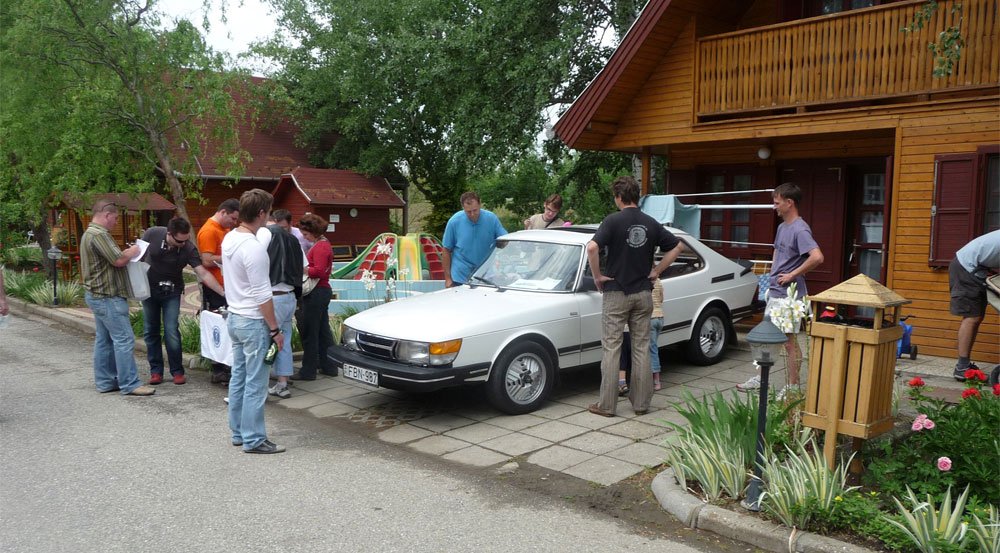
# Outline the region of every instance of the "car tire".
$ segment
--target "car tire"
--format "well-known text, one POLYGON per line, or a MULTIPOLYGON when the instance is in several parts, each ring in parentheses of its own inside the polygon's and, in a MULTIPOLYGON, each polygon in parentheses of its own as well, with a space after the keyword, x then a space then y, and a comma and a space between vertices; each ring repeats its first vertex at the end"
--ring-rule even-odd
POLYGON ((694 364, 703 366, 715 364, 722 358, 728 338, 729 330, 731 326, 728 315, 722 310, 717 307, 709 307, 702 312, 695 323, 691 337, 688 342, 686 354, 688 361, 694 364))
POLYGON ((493 366, 487 385, 487 397, 492 405, 506 414, 514 415, 527 413, 535 410, 548 399, 555 382, 555 370, 548 353, 541 345, 531 340, 513 344, 503 351, 493 366))

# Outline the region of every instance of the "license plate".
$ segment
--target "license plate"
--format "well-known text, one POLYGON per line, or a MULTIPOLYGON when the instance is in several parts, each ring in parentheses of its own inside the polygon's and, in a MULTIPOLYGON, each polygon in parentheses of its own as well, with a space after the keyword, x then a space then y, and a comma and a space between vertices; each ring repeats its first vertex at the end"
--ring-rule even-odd
POLYGON ((373 370, 365 369, 360 367, 344 363, 342 369, 342 375, 346 378, 358 381, 375 387, 379 387, 379 376, 377 372, 373 370))

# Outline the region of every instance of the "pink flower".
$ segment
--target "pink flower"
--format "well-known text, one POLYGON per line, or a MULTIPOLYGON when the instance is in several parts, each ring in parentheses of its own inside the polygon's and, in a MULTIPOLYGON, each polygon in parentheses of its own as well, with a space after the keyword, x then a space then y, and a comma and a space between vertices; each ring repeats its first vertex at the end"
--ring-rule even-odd
POLYGON ((923 420, 923 428, 929 430, 933 429, 935 427, 935 423, 930 419, 929 418, 923 420))
POLYGON ((913 422, 911 428, 912 431, 921 431, 923 428, 923 423, 922 421, 918 419, 913 422))
POLYGON ((947 457, 942 456, 938 458, 937 463, 937 468, 941 471, 950 471, 952 467, 952 461, 947 457))
POLYGON ((916 418, 916 420, 921 421, 926 419, 929 417, 925 414, 918 414, 916 418))

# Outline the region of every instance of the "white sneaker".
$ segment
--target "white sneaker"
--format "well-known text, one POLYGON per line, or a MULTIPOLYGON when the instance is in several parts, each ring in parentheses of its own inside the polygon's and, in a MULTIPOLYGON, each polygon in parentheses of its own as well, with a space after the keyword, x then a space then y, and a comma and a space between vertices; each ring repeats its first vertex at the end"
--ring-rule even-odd
POLYGON ((281 399, 286 399, 291 397, 290 391, 289 391, 287 386, 281 386, 279 389, 279 384, 275 384, 275 385, 269 388, 268 393, 281 399))
POLYGON ((754 391, 759 389, 761 385, 761 379, 759 375, 754 375, 745 382, 736 386, 737 390, 744 392, 750 391, 754 391))
POLYGON ((229 397, 227 396, 223 398, 224 403, 228 405, 229 403, 229 397))

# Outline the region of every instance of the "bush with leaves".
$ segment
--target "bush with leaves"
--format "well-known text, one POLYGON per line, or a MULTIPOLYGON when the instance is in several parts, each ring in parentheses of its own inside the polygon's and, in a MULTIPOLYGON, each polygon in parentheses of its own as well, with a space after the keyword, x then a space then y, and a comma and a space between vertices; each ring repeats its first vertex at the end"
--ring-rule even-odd
POLYGON ((919 413, 911 424, 911 431, 900 440, 887 440, 871 445, 874 450, 868 457, 872 459, 867 468, 866 482, 884 492, 903 497, 908 487, 920 495, 929 494, 936 500, 941 500, 949 487, 969 487, 971 496, 980 501, 995 505, 1000 504, 1000 462, 1000 436, 997 431, 1000 426, 1000 388, 984 387, 986 375, 977 369, 970 369, 966 375, 966 387, 961 401, 955 404, 926 396, 924 382, 918 377, 909 382, 909 398, 919 413))
MULTIPOLYGON (((687 486, 687 478, 698 482, 706 499, 712 501, 721 498, 723 493, 734 500, 741 497, 746 486, 750 468, 756 456, 757 395, 734 392, 729 400, 717 391, 700 399, 686 391, 676 409, 688 421, 688 425, 666 422, 678 432, 678 438, 667 445, 668 451, 667 458, 682 486, 687 486)), ((794 438, 797 426, 789 421, 793 420, 792 413, 800 401, 778 401, 772 396, 769 406, 765 438, 769 444, 784 444, 794 438)))
POLYGON ((830 511, 835 502, 842 500, 843 496, 858 487, 847 485, 847 467, 851 458, 833 470, 828 467, 821 448, 817 447, 815 441, 811 440, 804 447, 796 448, 786 447, 786 459, 780 460, 774 456, 765 456, 762 473, 764 490, 760 498, 760 504, 763 510, 775 517, 788 527, 808 528, 812 518, 817 511, 830 511))

